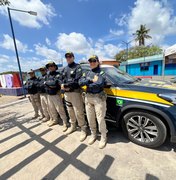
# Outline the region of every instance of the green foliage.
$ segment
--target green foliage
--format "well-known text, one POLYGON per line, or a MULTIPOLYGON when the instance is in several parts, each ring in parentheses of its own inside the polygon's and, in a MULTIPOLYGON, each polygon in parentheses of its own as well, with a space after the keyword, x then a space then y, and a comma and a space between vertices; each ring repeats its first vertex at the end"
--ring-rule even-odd
POLYGON ((0 6, 3 6, 8 5, 9 7, 10 3, 8 0, 0 0, 0 6))
POLYGON ((145 46, 145 39, 149 39, 153 38, 149 35, 148 34, 150 30, 151 29, 147 29, 146 26, 147 25, 140 25, 140 29, 139 30, 135 30, 137 31, 133 34, 135 37, 135 41, 139 42, 139 46, 145 46))
POLYGON ((128 58, 127 57, 127 51, 125 50, 120 51, 117 55, 116 53, 115 59, 118 61, 126 61, 128 59, 141 58, 139 57, 150 56, 161 54, 162 54, 162 49, 160 47, 156 46, 150 46, 152 47, 144 46, 137 46, 135 47, 131 47, 128 52, 128 58))

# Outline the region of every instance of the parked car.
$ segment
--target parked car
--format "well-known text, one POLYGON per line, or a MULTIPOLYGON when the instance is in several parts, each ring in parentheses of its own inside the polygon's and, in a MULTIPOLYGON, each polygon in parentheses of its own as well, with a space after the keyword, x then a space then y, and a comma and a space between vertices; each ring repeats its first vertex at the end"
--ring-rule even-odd
MULTIPOLYGON (((125 133, 131 141, 139 145, 152 148, 157 147, 161 145, 165 142, 167 136, 171 137, 170 138, 171 142, 176 142, 176 88, 171 85, 166 83, 146 82, 133 77, 112 66, 106 65, 101 65, 102 69, 105 71, 107 79, 108 87, 105 88, 108 97, 107 100, 107 107, 106 120, 111 122, 118 126, 122 126, 125 133)), ((83 71, 88 71, 90 66, 86 64, 82 64, 83 71)))

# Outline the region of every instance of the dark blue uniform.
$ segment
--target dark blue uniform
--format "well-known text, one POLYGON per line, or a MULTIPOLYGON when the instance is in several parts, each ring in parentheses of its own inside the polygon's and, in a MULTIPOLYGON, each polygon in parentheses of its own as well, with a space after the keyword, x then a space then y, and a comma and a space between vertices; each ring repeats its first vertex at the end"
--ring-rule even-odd
POLYGON ((38 86, 37 88, 38 84, 38 79, 35 77, 28 79, 26 83, 25 84, 25 89, 27 89, 29 94, 37 94, 38 92, 38 86))
POLYGON ((82 70, 80 65, 74 62, 70 64, 64 68, 62 72, 62 76, 61 81, 62 79, 62 85, 63 83, 65 88, 69 88, 69 92, 72 92, 79 89, 79 85, 78 82, 80 78, 82 75, 82 70))
POLYGON ((41 93, 46 93, 46 87, 45 83, 47 74, 46 74, 42 75, 42 76, 38 78, 38 92, 41 93))
POLYGON ((90 144, 90 145, 94 143, 97 137, 97 122, 98 124, 99 131, 101 134, 101 139, 99 144, 99 148, 104 148, 106 144, 107 140, 107 130, 105 121, 106 107, 106 96, 103 90, 103 89, 105 85, 105 74, 98 65, 97 67, 91 70, 86 73, 85 72, 79 82, 80 86, 82 86, 86 85, 87 87, 85 98, 85 104, 87 117, 89 124, 89 125, 91 132, 91 137, 88 143, 90 144), (98 77, 96 82, 92 82, 95 77, 96 76, 98 77))
POLYGON ((43 111, 41 105, 40 97, 38 93, 38 79, 35 77, 31 77, 33 78, 28 79, 25 85, 25 89, 27 89, 30 96, 29 95, 30 102, 31 102, 35 112, 35 114, 33 118, 37 118, 39 116, 38 111, 39 109, 40 111, 43 119, 44 116, 43 111))
POLYGON ((84 113, 84 108, 83 101, 82 97, 80 93, 80 88, 78 82, 80 78, 82 75, 82 70, 79 64, 72 62, 72 63, 65 67, 62 72, 62 84, 64 85, 65 91, 64 96, 70 120, 71 126, 68 131, 67 133, 69 134, 76 130, 76 120, 81 128, 81 134, 80 141, 83 141, 86 137, 86 123, 84 113))
POLYGON ((56 95, 60 89, 61 88, 60 83, 61 83, 60 78, 60 73, 55 71, 51 72, 48 72, 50 73, 46 76, 45 80, 47 81, 45 81, 46 93, 50 95, 56 95))
POLYGON ((50 120, 51 115, 49 115, 49 110, 47 97, 48 95, 46 93, 46 87, 45 83, 47 75, 47 73, 44 74, 40 77, 38 79, 38 91, 40 94, 41 103, 43 111, 45 117, 46 118, 41 121, 45 122, 50 120))
POLYGON ((87 88, 86 92, 88 93, 97 94, 103 91, 103 89, 105 85, 105 75, 104 70, 103 72, 99 66, 98 67, 91 70, 83 74, 83 75, 79 81, 79 85, 82 86, 86 85, 87 87, 87 88), (92 80, 93 80, 95 75, 99 77, 98 78, 97 82, 93 82, 92 80))

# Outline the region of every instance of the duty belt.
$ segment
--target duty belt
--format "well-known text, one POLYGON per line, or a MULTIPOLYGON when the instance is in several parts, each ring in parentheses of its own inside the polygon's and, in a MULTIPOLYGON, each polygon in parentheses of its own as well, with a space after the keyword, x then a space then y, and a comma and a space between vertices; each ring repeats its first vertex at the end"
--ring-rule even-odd
POLYGON ((68 93, 71 92, 75 92, 80 93, 82 91, 79 89, 72 89, 74 90, 64 91, 68 93))
POLYGON ((91 97, 98 97, 102 99, 102 100, 106 100, 107 98, 107 96, 105 92, 104 91, 100 91, 102 92, 94 94, 92 93, 86 93, 86 96, 91 97))

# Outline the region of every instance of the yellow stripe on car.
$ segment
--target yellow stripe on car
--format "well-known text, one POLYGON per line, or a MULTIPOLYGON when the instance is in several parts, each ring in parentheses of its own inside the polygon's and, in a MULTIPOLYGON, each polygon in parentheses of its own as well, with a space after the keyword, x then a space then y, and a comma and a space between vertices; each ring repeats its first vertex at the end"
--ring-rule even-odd
POLYGON ((173 104, 157 96, 157 94, 144 92, 135 91, 125 90, 121 90, 123 89, 119 90, 114 88, 104 88, 105 92, 109 95, 115 96, 128 98, 142 100, 154 102, 160 103, 168 105, 173 106, 173 104))

